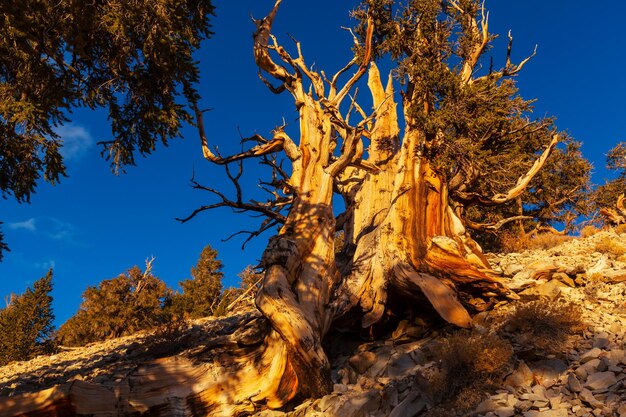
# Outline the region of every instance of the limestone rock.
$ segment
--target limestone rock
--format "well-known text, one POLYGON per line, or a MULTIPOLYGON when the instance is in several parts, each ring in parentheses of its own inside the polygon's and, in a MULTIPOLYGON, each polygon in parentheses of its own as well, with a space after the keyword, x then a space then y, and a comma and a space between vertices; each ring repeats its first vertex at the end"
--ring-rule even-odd
POLYGON ((616 383, 617 381, 616 375, 613 372, 607 371, 605 372, 597 372, 589 375, 584 385, 586 387, 592 390, 605 390, 616 383))
POLYGON ((575 393, 578 393, 582 391, 583 387, 581 383, 575 375, 570 373, 568 376, 567 381, 567 388, 571 391, 575 393))
POLYGON ((533 374, 532 370, 528 367, 524 361, 521 361, 518 367, 515 372, 508 376, 505 381, 506 384, 512 387, 528 386, 532 385, 533 379, 533 374))

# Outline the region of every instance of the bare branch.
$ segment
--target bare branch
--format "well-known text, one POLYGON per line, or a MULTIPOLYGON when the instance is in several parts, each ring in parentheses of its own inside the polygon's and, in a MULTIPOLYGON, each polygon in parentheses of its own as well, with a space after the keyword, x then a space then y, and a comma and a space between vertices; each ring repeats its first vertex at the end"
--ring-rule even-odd
POLYGON ((300 42, 294 39, 297 49, 298 53, 298 57, 295 61, 295 63, 298 67, 310 80, 314 89, 315 93, 319 99, 325 96, 324 90, 324 86, 322 77, 316 72, 307 67, 305 63, 301 48, 300 42))
POLYGON ((463 63, 461 74, 462 83, 464 84, 471 83, 473 74, 477 63, 479 59, 484 52, 491 38, 488 30, 489 24, 489 15, 485 10, 484 1, 481 7, 481 20, 480 25, 477 21, 476 16, 461 8, 458 1, 452 1, 451 5, 463 15, 467 21, 471 29, 473 36, 480 40, 480 42, 475 44, 469 55, 463 63))
POLYGON ((257 25, 257 30, 253 36, 254 40, 254 53, 255 61, 259 68, 266 72, 275 78, 286 83, 293 79, 293 75, 288 72, 284 67, 275 63, 268 52, 268 47, 272 25, 277 12, 282 0, 276 0, 274 7, 266 17, 260 20, 253 21, 257 25))
MULTIPOLYGON (((193 188, 206 191, 218 197, 222 201, 212 204, 202 206, 196 209, 189 215, 183 218, 177 218, 178 221, 184 223, 190 220, 200 213, 209 210, 222 207, 227 207, 244 212, 250 211, 259 213, 280 223, 284 223, 286 219, 284 215, 279 212, 282 207, 274 209, 272 202, 265 203, 253 202, 242 202, 240 193, 237 200, 232 200, 228 198, 222 193, 213 188, 201 185, 196 180, 192 179, 193 188)), ((229 176, 229 177, 233 183, 237 183, 236 176, 229 176)), ((236 189, 239 184, 235 184, 236 189)))
POLYGON ((616 206, 619 211, 624 215, 626 216, 626 209, 624 203, 625 199, 625 195, 623 193, 618 197, 617 201, 616 206))
POLYGON ((559 140, 559 136, 554 134, 550 143, 540 156, 534 163, 528 172, 521 176, 514 187, 509 190, 506 194, 497 194, 490 198, 486 198, 476 193, 469 193, 457 192, 456 195, 466 204, 475 204, 477 203, 486 206, 490 206, 502 204, 512 200, 523 193, 523 192, 534 177, 541 169, 545 165, 546 161, 559 140))
POLYGON ((262 70, 258 70, 258 75, 261 80, 272 93, 276 94, 280 94, 286 90, 286 86, 284 82, 279 85, 278 87, 274 87, 263 75, 261 71, 262 70))
POLYGON ((521 220, 531 220, 534 218, 531 216, 527 216, 521 215, 519 216, 515 216, 504 219, 497 222, 487 223, 477 223, 472 221, 468 219, 464 219, 466 226, 474 230, 481 231, 485 231, 494 232, 498 230, 508 223, 521 220))
POLYGON ((234 307, 249 294, 254 290, 255 290, 262 280, 263 280, 264 276, 262 274, 261 276, 254 284, 250 286, 232 302, 226 307, 226 311, 229 311, 234 307))
POLYGON ((618 198, 616 205, 616 209, 610 208, 603 208, 600 210, 600 214, 605 217, 606 221, 611 224, 615 225, 626 224, 626 209, 624 205, 625 196, 622 193, 618 198))
POLYGON ((282 223, 275 220, 265 219, 259 228, 255 231, 240 231, 235 233, 231 235, 222 241, 228 241, 234 237, 240 235, 245 234, 249 235, 243 243, 242 245, 242 249, 245 249, 245 245, 251 240, 266 231, 275 226, 282 223))
MULTIPOLYGON (((361 159, 364 150, 361 138, 366 126, 370 125, 380 109, 391 96, 386 96, 371 115, 367 117, 363 120, 354 128, 350 126, 343 120, 334 120, 334 122, 340 125, 346 134, 340 157, 328 167, 328 171, 334 178, 350 164, 360 164, 364 163, 361 159)), ((367 167, 371 170, 379 170, 371 164, 366 163, 363 167, 367 167)))
POLYGON ((331 100, 332 104, 338 107, 343 99, 349 92, 357 81, 364 75, 370 62, 372 54, 372 41, 374 26, 371 16, 369 19, 368 17, 365 49, 363 59, 357 71, 337 94, 331 100))
POLYGON ((517 75, 528 62, 536 55, 538 46, 536 45, 531 55, 527 57, 518 64, 511 64, 511 56, 513 40, 510 30, 508 35, 509 41, 507 48, 507 54, 505 66, 502 70, 495 72, 490 72, 488 75, 474 79, 472 82, 476 83, 488 79, 495 79, 497 80, 506 77, 511 77, 517 75))
POLYGON ((245 159, 267 155, 267 154, 279 152, 284 150, 288 157, 293 160, 299 158, 299 151, 294 143, 284 131, 284 125, 275 129, 273 138, 269 141, 257 134, 249 138, 243 139, 245 141, 254 140, 260 144, 244 152, 224 158, 215 154, 210 150, 207 137, 204 129, 203 116, 196 103, 191 103, 196 116, 196 123, 201 141, 204 158, 215 164, 224 165, 245 159))

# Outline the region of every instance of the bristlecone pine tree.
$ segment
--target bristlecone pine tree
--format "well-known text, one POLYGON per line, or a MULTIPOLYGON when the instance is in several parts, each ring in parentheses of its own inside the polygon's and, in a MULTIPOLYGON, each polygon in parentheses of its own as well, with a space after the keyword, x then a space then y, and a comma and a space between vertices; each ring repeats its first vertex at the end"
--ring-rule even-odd
MULTIPOLYGON (((203 371, 190 371, 182 361, 160 362, 145 379, 146 389, 134 384, 131 392, 117 399, 117 405, 158 414, 183 407, 189 415, 232 416, 264 408, 280 408, 297 395, 318 397, 331 391, 330 364, 321 342, 338 319, 367 330, 384 321, 387 313, 402 314, 401 305, 430 305, 447 321, 461 327, 471 326, 471 312, 487 308, 495 298, 512 296, 492 273, 480 248, 467 233, 465 213, 472 205, 495 206, 516 200, 544 165, 559 139, 544 123, 528 119, 529 104, 518 96, 513 79, 527 62, 511 63, 510 48, 503 68, 493 69, 480 63, 492 40, 486 13, 478 0, 424 0, 420 1, 364 0, 354 14, 359 23, 354 32, 355 56, 333 77, 307 65, 299 43, 292 54, 270 33, 282 0, 278 0, 266 18, 256 21, 253 55, 267 86, 274 92, 292 95, 300 122, 299 138, 291 138, 281 126, 267 139, 257 135, 247 140, 258 144, 234 156, 221 156, 211 152, 198 105, 192 102, 206 160, 226 166, 229 178, 237 187, 237 199, 231 200, 218 190, 196 183, 196 187, 215 193, 221 201, 197 209, 190 217, 210 208, 229 207, 267 215, 259 231, 281 225, 278 234, 271 238, 260 263, 266 272, 255 301, 264 318, 247 321, 236 333, 243 339, 227 338, 222 346, 212 346, 216 360, 229 371, 214 380, 203 371), (243 159, 258 158, 274 168, 272 180, 261 183, 275 198, 268 202, 244 201, 238 182, 243 159), (354 90, 365 74, 373 102, 372 112, 356 102, 354 90), (384 87, 375 60, 388 58, 396 67, 384 87), (528 170, 519 174, 500 167, 500 161, 522 161, 528 170), (333 194, 344 197, 346 212, 334 213, 333 194), (523 146, 540 132, 545 142, 529 149, 523 146), (344 231, 343 247, 336 251, 334 246, 336 231, 344 231), (285 170, 275 156, 282 153, 292 165, 285 170), (174 391, 185 397, 183 401, 171 399, 174 391), (175 380, 185 385, 176 391, 175 380)), ((71 400, 88 408, 86 394, 76 392, 71 400)))
POLYGON ((54 316, 51 305, 52 301, 51 293, 52 289, 52 269, 45 276, 37 281, 20 296, 12 296, 7 301, 7 306, 0 311, 0 367, 12 361, 21 361, 30 359, 38 355, 51 353, 53 346, 51 340, 54 316))
POLYGON ((180 294, 175 294, 172 298, 172 304, 171 308, 176 317, 187 319, 194 319, 212 315, 219 304, 222 294, 222 285, 221 281, 223 277, 222 268, 222 262, 217 259, 217 251, 213 249, 209 244, 202 251, 199 259, 196 265, 191 271, 192 279, 185 280, 179 283, 184 291, 180 294))
POLYGON ((136 266, 115 278, 110 280, 104 280, 96 287, 89 287, 83 294, 83 301, 78 312, 59 328, 56 340, 61 344, 67 346, 81 346, 88 343, 131 334, 144 329, 149 329, 162 324, 168 320, 168 314, 164 311, 164 307, 169 301, 171 294, 165 283, 151 273, 150 262, 144 272, 136 266))
MULTIPOLYGON (((280 232, 271 239, 261 261, 266 273, 255 302, 271 327, 252 357, 247 356, 240 372, 194 398, 217 414, 229 415, 251 409, 251 402, 274 408, 280 407, 296 395, 319 396, 331 391, 330 366, 321 342, 335 321, 355 320, 365 330, 384 320, 386 313, 402 303, 388 303, 389 298, 409 300, 425 298, 444 320, 462 327, 471 326, 470 312, 487 308, 493 298, 511 296, 492 273, 479 247, 467 233, 464 212, 474 205, 495 206, 516 200, 544 165, 559 141, 549 121, 529 120, 530 104, 518 96, 513 79, 528 60, 512 64, 509 51, 503 69, 481 71, 481 59, 492 40, 485 11, 479 1, 426 1, 405 3, 388 0, 363 1, 353 15, 360 22, 355 31, 355 56, 337 75, 329 77, 307 65, 299 43, 295 55, 288 52, 270 32, 282 0, 278 0, 270 13, 257 23, 253 54, 269 88, 276 93, 290 92, 300 116, 300 137, 294 141, 281 126, 274 131, 271 139, 254 136, 259 145, 227 158, 214 154, 209 147, 200 112, 196 112, 205 157, 212 162, 228 166, 248 158, 262 158, 265 164, 273 165, 274 200, 265 204, 243 201, 239 191, 234 201, 213 189, 196 183, 196 187, 213 192, 222 200, 191 213, 224 206, 260 212, 268 217, 261 230, 280 224, 280 232), (368 113, 351 97, 355 86, 366 73, 374 110, 368 113), (392 73, 384 87, 375 60, 386 56, 395 63, 395 83, 403 87, 399 96, 395 92, 392 73), (333 193, 342 195, 347 211, 338 215, 333 211, 333 193), (283 170, 273 157, 281 151, 291 163, 291 170, 283 170), (335 254, 335 232, 344 231, 343 248, 335 254), (399 112, 396 103, 398 96, 403 102, 399 112), (228 400, 219 393, 228 390, 228 400)), ((236 186, 239 176, 226 171, 236 186)))
POLYGON ((607 223, 615 225, 622 224, 626 224, 626 209, 624 199, 626 192, 626 142, 620 142, 614 148, 610 150, 607 156, 607 168, 617 172, 617 176, 613 179, 598 187, 595 191, 593 198, 595 204, 607 223))

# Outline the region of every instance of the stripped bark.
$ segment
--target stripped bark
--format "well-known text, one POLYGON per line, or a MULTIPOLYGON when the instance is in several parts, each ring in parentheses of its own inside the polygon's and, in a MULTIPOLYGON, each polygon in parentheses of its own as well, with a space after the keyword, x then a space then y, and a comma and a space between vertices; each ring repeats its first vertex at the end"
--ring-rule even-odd
MULTIPOLYGON (((205 188, 223 201, 207 208, 224 206, 260 212, 282 225, 277 235, 271 238, 260 263, 266 272, 255 301, 264 318, 256 323, 254 344, 231 340, 218 360, 234 372, 216 379, 196 373, 197 369, 173 371, 169 374, 193 375, 180 384, 194 388, 178 394, 185 404, 180 415, 232 416, 264 408, 280 408, 296 396, 317 397, 331 391, 330 365, 323 348, 324 338, 336 320, 353 320, 366 329, 381 321, 389 308, 388 297, 392 291, 410 301, 426 299, 444 320, 464 328, 472 325, 470 312, 482 310, 494 299, 513 296, 492 271, 479 246, 469 236, 450 193, 451 180, 434 167, 431 158, 439 137, 431 138, 415 119, 413 103, 423 101, 426 116, 432 107, 413 86, 403 93, 402 112, 404 131, 402 135, 391 75, 384 88, 378 68, 371 62, 373 22, 369 19, 362 52, 329 80, 306 65, 299 43, 296 57, 289 54, 270 33, 282 0, 278 0, 266 18, 256 22, 254 55, 265 83, 275 92, 287 91, 293 96, 299 116, 300 137, 297 143, 278 128, 270 140, 254 137, 258 145, 240 154, 224 158, 211 152, 199 110, 196 114, 204 156, 212 163, 224 165, 283 152, 292 163, 281 197, 266 205, 243 202, 237 176, 227 173, 237 188, 237 200, 229 200, 216 190, 205 188), (368 86, 373 98, 373 111, 367 115, 354 99, 346 116, 340 106, 369 67, 368 86), (345 199, 346 212, 335 218, 332 198, 335 191, 345 199), (336 229, 345 233, 342 261, 336 258, 334 241, 336 229), (352 110, 361 115, 361 121, 355 125, 348 123, 352 110), (340 86, 340 77, 356 66, 354 74, 340 86), (290 206, 286 217, 279 213, 285 203, 290 206), (279 83, 275 87, 265 76, 279 83)), ((498 205, 518 197, 546 162, 559 138, 555 135, 528 172, 509 191, 489 197, 455 191, 455 196, 464 204, 498 205)), ((458 88, 467 88, 482 78, 473 78, 476 65, 490 38, 485 12, 480 23, 469 19, 469 27, 480 40, 460 70, 458 88)), ((163 376, 155 366, 146 372, 145 381, 153 381, 140 402, 155 415, 173 403, 163 376)), ((78 410, 87 397, 73 395, 70 390, 59 398, 78 410)), ((510 50, 505 70, 489 76, 499 78, 516 74, 527 60, 516 66, 510 63, 510 50)), ((41 408, 31 407, 36 397, 20 399, 29 405, 21 410, 23 415, 40 415, 41 408)), ((141 403, 120 393, 116 401, 141 403)))

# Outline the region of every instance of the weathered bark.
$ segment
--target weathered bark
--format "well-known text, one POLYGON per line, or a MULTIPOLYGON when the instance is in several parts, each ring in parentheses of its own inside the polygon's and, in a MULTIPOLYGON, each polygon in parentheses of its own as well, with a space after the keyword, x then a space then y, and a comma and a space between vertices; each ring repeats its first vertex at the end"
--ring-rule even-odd
MULTIPOLYGON (((369 21, 363 57, 355 58, 330 80, 307 67, 298 44, 298 57, 291 57, 269 33, 281 0, 277 0, 269 15, 258 22, 253 55, 259 68, 281 84, 276 87, 265 81, 274 92, 288 91, 293 97, 300 116, 300 137, 297 145, 279 128, 273 138, 246 152, 225 159, 212 153, 203 131, 201 112, 196 111, 204 156, 211 162, 225 165, 243 159, 283 151, 293 166, 286 186, 292 197, 290 210, 279 233, 271 239, 261 261, 266 273, 255 301, 268 324, 255 326, 254 343, 242 343, 234 337, 216 360, 235 371, 215 379, 201 374, 202 365, 177 364, 174 358, 164 360, 168 365, 147 367, 143 379, 149 388, 130 394, 117 390, 116 402, 131 405, 117 409, 118 416, 137 411, 162 415, 160 410, 172 410, 173 398, 183 403, 178 415, 230 416, 243 414, 262 407, 280 408, 296 396, 320 396, 331 390, 330 365, 321 343, 336 319, 353 320, 366 329, 383 319, 391 290, 410 301, 426 299, 444 320, 462 327, 471 327, 470 311, 484 309, 492 298, 512 296, 493 273, 479 246, 469 237, 449 194, 449 179, 433 166, 430 155, 438 138, 428 137, 411 115, 414 90, 403 95, 404 132, 401 138, 391 76, 384 89, 377 66, 370 64, 372 27, 369 21), (350 126, 340 111, 342 101, 368 68, 374 111, 369 117, 359 108, 364 118, 356 127, 350 126), (345 200, 346 212, 335 220, 332 197, 338 191, 345 200), (346 233, 340 263, 335 257, 334 239, 337 228, 346 233), (338 78, 355 64, 359 67, 340 89, 338 78), (273 55, 278 55, 283 64, 274 63, 273 55), (364 137, 369 138, 369 149, 364 149, 364 137), (165 375, 181 377, 174 382, 165 375), (338 156, 334 149, 342 144, 338 156)), ((557 141, 556 136, 534 165, 508 192, 490 197, 455 192, 463 200, 495 205, 517 198, 544 163, 557 141)), ((475 81, 471 78, 476 61, 488 42, 486 18, 472 29, 483 39, 462 70, 461 89, 475 81)), ((22 415, 56 415, 41 411, 49 405, 36 395, 18 399, 23 402, 22 415)), ((87 396, 78 396, 67 390, 58 400, 78 413, 87 396)), ((253 209, 239 200, 218 205, 253 209)), ((512 66, 507 62, 508 71, 516 72, 524 65, 512 66)), ((277 216, 265 207, 257 211, 277 216)), ((502 73, 493 76, 504 77, 512 73, 502 73)))
POLYGON ((470 316, 456 295, 456 288, 460 285, 491 297, 506 292, 495 277, 489 274, 489 266, 478 246, 468 237, 462 223, 451 208, 446 182, 432 167, 421 151, 425 145, 424 134, 412 128, 406 105, 404 118, 409 121, 400 147, 398 120, 391 79, 384 90, 376 66, 372 64, 369 81, 375 108, 379 109, 375 124, 370 134, 369 162, 379 167, 379 172, 369 173, 348 172, 340 184, 346 184, 342 190, 349 210, 349 224, 346 228, 346 243, 354 248, 353 260, 343 269, 350 272, 335 302, 336 315, 342 315, 357 306, 365 313, 362 320, 363 327, 368 327, 380 320, 385 310, 388 291, 394 288, 409 297, 422 293, 445 320, 463 327, 471 326, 470 316))

